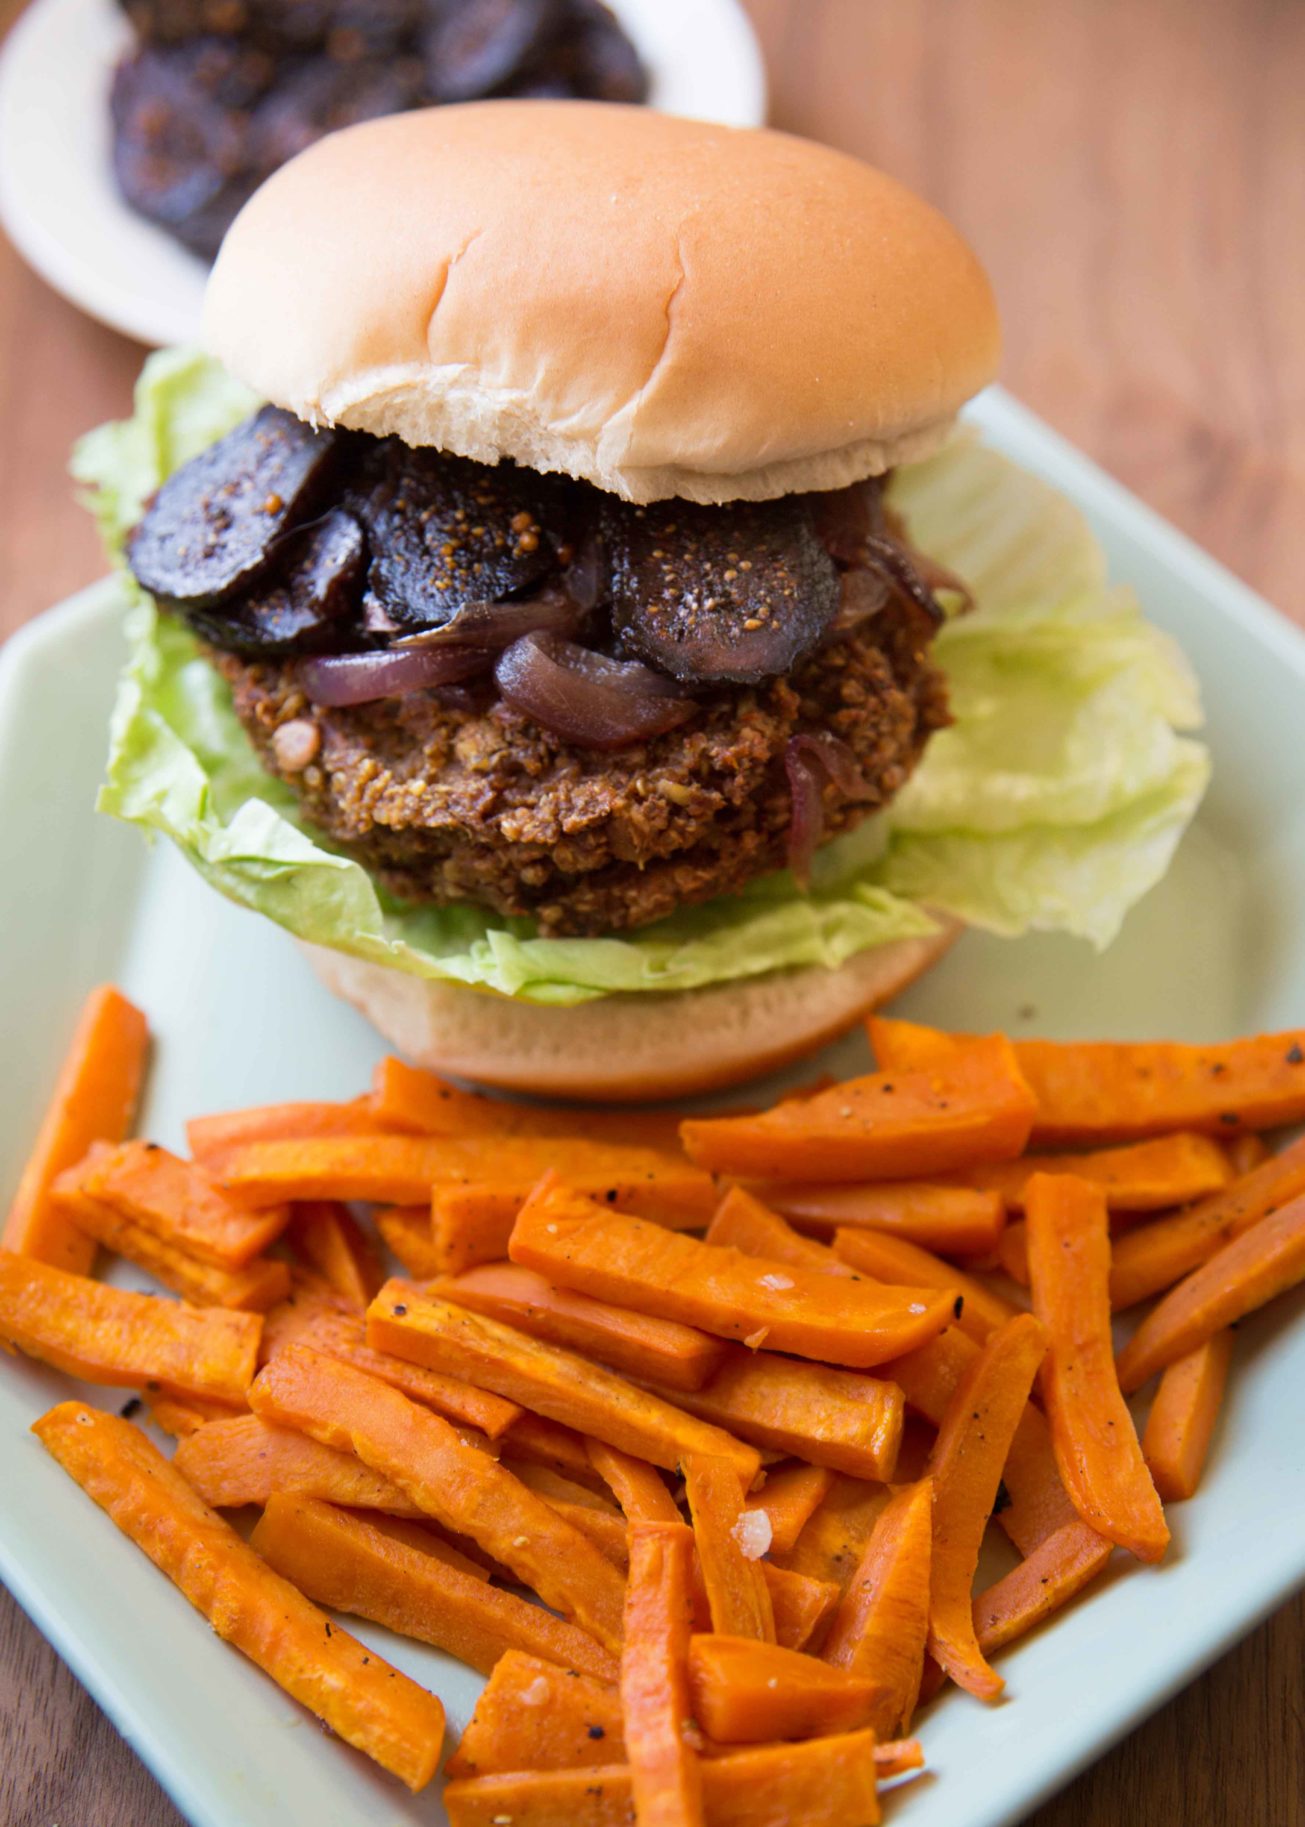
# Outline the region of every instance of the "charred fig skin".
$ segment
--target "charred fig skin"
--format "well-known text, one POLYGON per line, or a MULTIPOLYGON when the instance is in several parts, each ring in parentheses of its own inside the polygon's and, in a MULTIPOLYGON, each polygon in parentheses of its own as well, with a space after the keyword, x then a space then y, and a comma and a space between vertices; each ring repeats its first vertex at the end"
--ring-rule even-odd
POLYGON ((611 568, 612 621, 622 649, 685 683, 755 684, 785 673, 819 645, 840 607, 838 569, 817 536, 811 511, 804 497, 789 497, 767 502, 703 506, 674 499, 640 507, 613 505, 603 517, 611 568))
POLYGON ((332 509, 322 518, 287 535, 277 550, 277 581, 252 593, 226 614, 223 609, 192 611, 188 620, 205 639, 248 658, 316 652, 350 639, 342 627, 353 620, 359 607, 367 556, 365 537, 357 520, 343 509, 332 509))
POLYGON ((175 473, 157 493, 127 543, 127 563, 140 586, 183 611, 210 609, 256 587, 273 561, 277 543, 285 533, 308 517, 326 492, 347 434, 312 428, 281 408, 267 406, 175 473))
POLYGON ((567 545, 567 492, 531 472, 504 463, 494 468, 387 439, 373 449, 355 493, 356 509, 366 529, 373 555, 368 577, 368 592, 392 622, 406 632, 444 625, 468 602, 495 602, 531 592, 557 568, 559 550, 567 545))

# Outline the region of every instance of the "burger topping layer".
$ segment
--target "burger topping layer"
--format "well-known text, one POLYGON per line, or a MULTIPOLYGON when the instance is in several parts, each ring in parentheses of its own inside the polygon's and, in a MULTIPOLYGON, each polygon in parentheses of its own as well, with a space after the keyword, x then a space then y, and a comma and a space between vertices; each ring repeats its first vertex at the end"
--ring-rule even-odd
POLYGON ((177 472, 157 493, 127 547, 136 580, 214 646, 243 656, 303 655, 307 696, 328 704, 360 703, 494 673, 500 691, 549 726, 547 679, 572 678, 571 703, 619 692, 673 703, 715 686, 764 684, 905 598, 933 623, 941 616, 921 564, 889 529, 876 480, 840 492, 710 507, 671 500, 638 507, 585 485, 502 463, 493 467, 385 438, 310 427, 269 405, 177 472))
POLYGON ((709 507, 672 500, 638 507, 586 485, 505 464, 492 467, 360 433, 313 429, 269 406, 168 479, 127 544, 136 579, 202 637, 233 688, 237 710, 269 769, 290 783, 307 815, 409 900, 477 900, 559 932, 617 931, 733 889, 784 861, 803 874, 818 843, 892 799, 947 711, 927 650, 941 615, 932 588, 946 580, 904 544, 873 480, 836 493, 709 507))

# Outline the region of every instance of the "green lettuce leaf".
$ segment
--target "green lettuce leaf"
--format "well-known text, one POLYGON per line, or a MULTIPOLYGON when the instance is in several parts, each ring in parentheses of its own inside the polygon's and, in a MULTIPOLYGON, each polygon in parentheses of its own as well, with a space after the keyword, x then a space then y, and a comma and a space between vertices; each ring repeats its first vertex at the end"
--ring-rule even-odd
MULTIPOLYGON (((893 807, 820 851, 807 894, 785 872, 626 936, 588 940, 539 938, 532 924, 467 907, 410 909, 388 897, 362 868, 301 826, 290 790, 264 774, 234 715, 228 690, 180 623, 159 613, 123 574, 129 656, 115 709, 102 810, 171 838, 213 887, 308 940, 406 970, 540 1003, 570 1004, 617 992, 689 989, 790 966, 835 966, 873 946, 931 931, 930 907, 999 933, 1062 929, 1107 944, 1130 906, 1160 878, 1201 797, 1209 770, 1204 750, 1185 733, 1200 723, 1198 689, 1179 650, 1145 621, 1129 593, 1108 587, 1101 551, 1078 512, 1053 490, 966 436, 939 455, 896 474, 891 497, 919 545, 972 583, 979 607, 941 632, 936 654, 949 679, 956 725, 935 737, 915 776, 893 807)), ((73 464, 115 553, 151 492, 177 466, 246 416, 253 399, 202 356, 170 350, 147 361, 130 421, 101 428, 80 442, 73 464)))

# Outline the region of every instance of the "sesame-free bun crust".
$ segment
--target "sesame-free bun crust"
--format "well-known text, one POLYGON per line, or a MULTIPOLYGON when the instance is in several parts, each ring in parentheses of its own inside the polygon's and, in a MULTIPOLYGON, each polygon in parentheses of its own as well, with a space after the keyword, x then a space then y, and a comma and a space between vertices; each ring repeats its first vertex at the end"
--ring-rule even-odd
POLYGON ((227 236, 209 283, 204 327, 208 348, 258 393, 311 422, 340 424, 493 463, 506 456, 534 469, 563 472, 638 502, 675 495, 709 503, 836 487, 925 454, 941 440, 959 406, 994 375, 999 333, 990 287, 973 253, 940 214, 885 175, 846 155, 775 131, 730 129, 635 108, 580 102, 497 101, 408 113, 366 123, 321 140, 276 173, 246 205, 227 236))
POLYGON ((908 985, 946 951, 961 929, 956 922, 940 920, 937 933, 860 952, 836 971, 814 967, 777 972, 705 989, 675 993, 620 994, 568 1008, 536 1005, 424 979, 311 944, 301 946, 322 983, 360 1010, 392 1045, 421 1067, 493 1087, 540 1096, 611 1102, 653 1101, 709 1091, 745 1082, 798 1060, 839 1035, 908 985))

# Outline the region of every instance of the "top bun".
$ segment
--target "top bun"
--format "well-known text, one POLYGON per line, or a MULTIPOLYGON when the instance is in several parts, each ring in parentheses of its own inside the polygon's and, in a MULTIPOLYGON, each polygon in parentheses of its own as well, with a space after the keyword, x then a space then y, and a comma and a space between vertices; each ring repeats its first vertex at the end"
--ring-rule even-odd
POLYGON ((270 178, 243 209, 225 239, 206 293, 205 341, 235 376, 305 420, 343 425, 492 463, 506 456, 536 470, 563 472, 636 502, 676 496, 709 503, 839 487, 923 454, 940 442, 959 406, 993 376, 1000 338, 992 292, 975 255, 941 215, 890 178, 846 155, 778 132, 724 128, 639 108, 580 102, 496 101, 409 113, 365 123, 319 141, 270 178))

